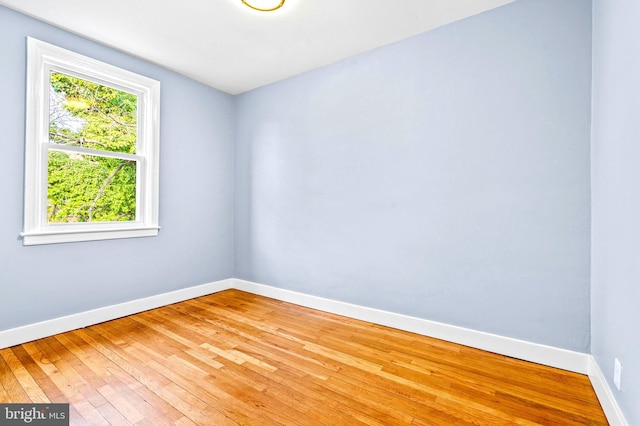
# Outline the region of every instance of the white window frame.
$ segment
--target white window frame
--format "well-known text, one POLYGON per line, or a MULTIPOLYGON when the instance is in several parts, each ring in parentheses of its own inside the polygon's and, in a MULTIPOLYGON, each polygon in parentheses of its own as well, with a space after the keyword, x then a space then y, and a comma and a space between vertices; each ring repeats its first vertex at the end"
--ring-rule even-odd
POLYGON ((36 39, 27 37, 27 95, 24 206, 24 228, 21 234, 24 245, 31 245, 153 236, 158 235, 159 153, 159 122, 160 82, 36 39), (123 222, 49 223, 47 219, 47 173, 49 144, 49 108, 50 76, 52 71, 77 77, 137 95, 137 146, 135 155, 70 147, 64 149, 90 155, 109 156, 137 161, 136 220, 123 222))

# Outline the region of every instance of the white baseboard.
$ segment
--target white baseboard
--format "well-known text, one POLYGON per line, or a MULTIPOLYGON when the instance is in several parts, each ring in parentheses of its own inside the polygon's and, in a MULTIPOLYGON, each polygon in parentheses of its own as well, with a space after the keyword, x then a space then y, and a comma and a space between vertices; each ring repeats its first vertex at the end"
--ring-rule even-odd
POLYGON ((553 347, 460 327, 423 319, 323 298, 237 279, 233 279, 233 288, 311 308, 412 332, 516 358, 587 375, 588 369, 588 354, 553 347))
POLYGON ((103 322, 232 288, 323 311, 436 338, 544 365, 588 375, 609 422, 614 426, 629 426, 626 421, 601 370, 593 357, 587 354, 567 350, 418 318, 319 297, 238 279, 231 278, 106 307, 6 330, 0 332, 0 349, 16 345, 37 339, 103 322))
POLYGON ((11 329, 0 331, 0 348, 5 348, 38 339, 107 321, 193 298, 210 294, 231 288, 232 284, 231 278, 219 281, 178 290, 153 296, 70 315, 11 329))
POLYGON ((314 296, 243 280, 232 278, 148 297, 49 320, 7 330, 0 331, 0 349, 37 339, 133 314, 174 303, 232 288, 340 315, 429 336, 504 355, 583 374, 589 374, 589 354, 581 353, 534 343, 404 315, 314 296))
POLYGON ((589 356, 588 373, 589 377, 595 392, 609 422, 613 426, 628 426, 628 424, 602 371, 593 356, 589 356))

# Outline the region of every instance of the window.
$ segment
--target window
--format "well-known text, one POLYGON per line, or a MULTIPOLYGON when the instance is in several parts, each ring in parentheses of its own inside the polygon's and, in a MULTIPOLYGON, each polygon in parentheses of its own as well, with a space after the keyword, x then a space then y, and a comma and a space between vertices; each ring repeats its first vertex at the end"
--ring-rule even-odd
POLYGON ((23 243, 29 245, 158 235, 158 164, 159 142, 159 82, 148 78, 28 37, 27 114, 25 168, 25 201, 23 243))

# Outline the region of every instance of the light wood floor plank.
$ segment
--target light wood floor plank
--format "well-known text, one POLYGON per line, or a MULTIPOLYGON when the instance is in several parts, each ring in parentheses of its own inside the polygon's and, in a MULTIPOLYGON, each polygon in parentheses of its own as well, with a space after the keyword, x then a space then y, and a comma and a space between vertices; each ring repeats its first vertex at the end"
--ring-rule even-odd
POLYGON ((368 425, 372 426, 401 425, 604 425, 608 424, 587 377, 402 331, 318 311, 235 290, 229 290, 9 348, 0 350, 0 402, 70 402, 71 424, 154 425, 368 425))
POLYGON ((0 351, 0 354, 20 384, 32 403, 49 403, 49 400, 30 374, 17 358, 13 352, 9 350, 0 351))
POLYGON ((32 402, 20 384, 11 368, 6 362, 4 355, 0 359, 0 383, 6 396, 7 400, 6 402, 17 402, 21 401, 32 402))

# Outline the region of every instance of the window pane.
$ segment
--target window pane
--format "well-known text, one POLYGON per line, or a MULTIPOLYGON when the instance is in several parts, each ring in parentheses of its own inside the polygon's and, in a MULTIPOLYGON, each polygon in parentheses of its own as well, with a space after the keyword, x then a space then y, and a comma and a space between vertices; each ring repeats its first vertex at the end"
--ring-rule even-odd
POLYGON ((50 78, 49 131, 49 141, 56 144, 78 146, 92 149, 135 154, 137 137, 137 96, 126 92, 58 72, 52 72, 50 78))
POLYGON ((136 162, 128 160, 63 152, 51 150, 48 155, 48 195, 47 218, 49 223, 136 221, 136 162))

